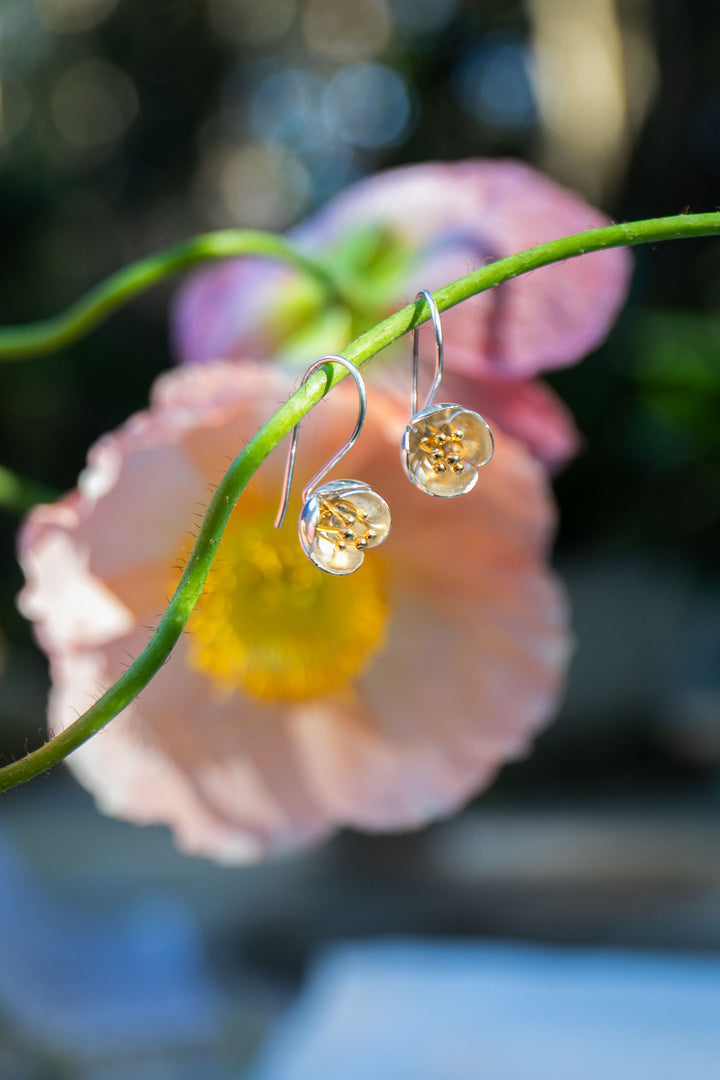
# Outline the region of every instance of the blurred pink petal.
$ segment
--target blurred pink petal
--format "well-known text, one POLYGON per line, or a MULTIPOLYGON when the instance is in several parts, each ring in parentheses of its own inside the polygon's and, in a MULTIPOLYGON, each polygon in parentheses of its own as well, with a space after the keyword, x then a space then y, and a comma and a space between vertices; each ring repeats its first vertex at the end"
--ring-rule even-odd
MULTIPOLYGON (((295 231, 294 238, 306 252, 324 257, 361 227, 382 227, 397 250, 406 253, 393 280, 379 290, 378 310, 369 314, 365 298, 363 312, 366 326, 413 299, 419 288, 434 289, 485 264, 553 239, 608 224, 608 218, 575 195, 523 163, 501 160, 473 160, 455 163, 422 164, 394 169, 354 184, 330 201, 322 212, 295 231)), ((541 371, 572 364, 603 342, 626 297, 632 261, 626 249, 610 249, 547 266, 467 300, 444 315, 448 369, 472 375, 525 379, 541 371)), ((220 358, 283 355, 286 342, 277 326, 283 291, 298 275, 258 260, 232 262, 197 273, 182 290, 175 314, 174 338, 180 359, 196 363, 220 358)), ((358 268, 358 282, 364 287, 373 268, 358 268)), ((316 318, 316 308, 310 303, 306 318, 316 318)), ((315 355, 300 358, 310 363, 315 355)))
POLYGON ((493 427, 498 427, 523 443, 530 452, 552 472, 556 472, 575 456, 581 448, 582 441, 572 416, 561 400, 543 380, 513 381, 488 378, 473 379, 460 376, 450 376, 443 381, 443 395, 476 411, 487 418, 493 427))
POLYGON ((210 270, 194 274, 181 291, 181 299, 174 309, 173 336, 179 357, 183 362, 204 363, 221 358, 239 358, 262 355, 279 344, 278 336, 272 313, 278 297, 297 277, 297 273, 284 265, 257 258, 224 261, 210 270))
MULTIPOLYGON (((368 553, 364 564, 352 578, 332 578, 311 566, 300 550, 291 519, 280 533, 272 528, 284 462, 284 448, 272 454, 244 495, 226 532, 204 595, 167 664, 122 715, 72 755, 68 764, 107 812, 141 823, 167 823, 184 850, 230 863, 248 861, 316 842, 343 825, 382 830, 414 826, 452 812, 491 780, 502 763, 523 754, 552 713, 562 689, 569 648, 566 601, 546 562, 556 515, 543 472, 516 441, 498 432, 496 453, 471 495, 449 502, 429 498, 409 485, 398 463, 398 445, 408 409, 391 392, 371 389, 367 428, 337 475, 356 476, 370 483, 392 506, 395 526, 386 544, 368 553), (231 682, 213 666, 228 644, 227 634, 235 634, 261 668, 230 667, 231 682), (220 600, 231 605, 217 637, 206 638, 220 600), (254 653, 266 635, 271 652, 254 653)), ((291 376, 276 368, 220 363, 173 372, 158 380, 150 407, 93 448, 78 492, 30 514, 21 536, 21 557, 28 581, 20 601, 52 663, 51 727, 62 730, 117 678, 143 646, 178 577, 172 565, 190 549, 188 529, 231 459, 292 389, 291 376)), ((355 389, 345 382, 304 422, 298 455, 297 489, 345 438, 356 417, 355 389)), ((289 516, 298 512, 297 491, 289 516)))

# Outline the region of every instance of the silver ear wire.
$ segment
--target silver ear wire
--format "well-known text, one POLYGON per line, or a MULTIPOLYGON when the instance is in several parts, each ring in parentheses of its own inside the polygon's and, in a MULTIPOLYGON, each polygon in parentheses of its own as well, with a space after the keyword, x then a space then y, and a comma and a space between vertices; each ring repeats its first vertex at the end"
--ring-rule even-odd
MULTIPOLYGON (((338 355, 328 355, 313 363, 302 378, 301 386, 318 370, 332 362, 339 363, 352 375, 358 391, 359 403, 358 417, 353 432, 338 450, 305 485, 302 494, 303 505, 298 524, 299 539, 304 551, 316 566, 334 575, 344 575, 354 572, 362 563, 365 551, 384 542, 391 529, 390 511, 384 500, 365 483, 354 480, 339 480, 321 484, 325 476, 348 452, 356 442, 366 419, 367 405, 365 385, 359 370, 348 360, 338 355)), ((280 503, 274 526, 279 529, 284 522, 294 470, 299 428, 298 423, 293 430, 285 471, 280 503)))
POLYGON ((413 484, 428 494, 447 498, 456 497, 470 491, 477 482, 479 468, 491 459, 494 449, 494 441, 489 425, 478 413, 455 404, 446 403, 438 405, 434 404, 444 370, 444 349, 439 312, 433 297, 427 290, 421 290, 415 299, 424 298, 429 310, 435 334, 436 348, 436 364, 433 382, 422 409, 418 410, 418 378, 419 370, 418 327, 413 328, 413 375, 411 400, 412 416, 401 441, 401 460, 406 474, 413 484))
MULTIPOLYGON (((443 373, 444 365, 444 349, 441 323, 438 309, 433 297, 427 290, 421 290, 416 297, 416 302, 420 297, 424 298, 429 310, 435 334, 436 344, 436 368, 433 382, 422 409, 427 408, 432 405, 439 388, 443 373)), ((411 402, 412 417, 416 415, 418 410, 419 338, 419 325, 413 329, 413 376, 411 402)))
MULTIPOLYGON (((313 363, 306 371, 300 384, 301 387, 317 371, 333 362, 340 364, 350 373, 356 383, 359 399, 359 410, 356 425, 351 435, 341 447, 311 479, 303 489, 302 500, 305 504, 311 491, 350 450, 357 440, 365 422, 367 410, 367 396, 363 378, 356 366, 342 356, 330 354, 313 363)), ((285 518, 293 475, 300 423, 294 426, 287 459, 280 504, 274 524, 275 528, 281 528, 285 518)))

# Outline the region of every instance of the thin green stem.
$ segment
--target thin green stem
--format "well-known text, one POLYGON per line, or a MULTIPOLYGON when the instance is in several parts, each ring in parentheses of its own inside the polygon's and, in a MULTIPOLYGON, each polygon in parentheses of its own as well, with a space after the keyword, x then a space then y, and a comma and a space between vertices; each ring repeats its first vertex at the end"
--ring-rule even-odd
MULTIPOLYGON (((328 375, 318 371, 277 411, 234 460, 212 498, 180 582, 148 645, 112 687, 67 729, 21 759, 0 769, 0 792, 24 782, 55 766, 125 708, 139 693, 166 660, 179 637, 202 590, 230 515, 252 474, 291 429, 347 372, 339 365, 328 365, 328 375)), ((437 306, 442 311, 481 291, 548 264, 611 247, 655 242, 678 238, 720 234, 720 213, 681 216, 604 227, 548 243, 483 267, 433 293, 437 306)), ((430 316, 425 300, 404 307, 354 340, 344 352, 345 357, 360 365, 430 316)))
POLYGON ((53 502, 61 493, 45 485, 21 476, 0 465, 0 508, 19 514, 24 514, 35 504, 53 502))
POLYGON ((322 265, 304 256, 287 241, 278 235, 252 230, 225 230, 197 236, 134 263, 113 274, 58 316, 35 323, 0 329, 0 360, 21 359, 56 351, 71 344, 108 319, 118 308, 159 282, 206 262, 240 256, 255 256, 284 261, 320 282, 331 297, 341 297, 339 287, 322 265))

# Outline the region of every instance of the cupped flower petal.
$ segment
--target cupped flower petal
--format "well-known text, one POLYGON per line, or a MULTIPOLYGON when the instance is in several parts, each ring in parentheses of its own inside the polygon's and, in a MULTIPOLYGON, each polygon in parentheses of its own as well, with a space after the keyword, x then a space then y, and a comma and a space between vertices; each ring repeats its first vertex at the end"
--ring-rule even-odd
POLYGON ((325 483, 312 492, 302 509, 298 526, 300 541, 306 554, 316 566, 338 576, 355 572, 364 561, 365 552, 385 542, 391 527, 391 513, 385 501, 364 482, 347 479, 325 483))
POLYGON ((558 471, 580 451, 582 441, 572 414, 553 390, 542 380, 513 381, 487 378, 480 380, 458 375, 448 375, 443 383, 443 391, 489 418, 493 431, 501 430, 522 442, 532 455, 554 473, 558 471))
POLYGON ((479 469, 491 460, 494 450, 494 439, 487 421, 477 413, 455 404, 444 403, 427 406, 413 417, 404 432, 401 450, 401 458, 407 477, 426 493, 440 497, 456 497, 470 492, 477 482, 479 469))
MULTIPOLYGON (((124 713, 70 757, 70 766, 107 812, 141 823, 167 823, 183 850, 228 862, 249 861, 316 842, 343 825, 382 830, 410 827, 451 812, 488 782, 503 762, 525 752, 534 734, 549 718, 561 692, 569 649, 565 597, 546 563, 555 512, 543 471, 515 440, 499 434, 495 456, 470 495, 449 501, 429 499, 407 482, 396 455, 407 417, 405 404, 389 391, 370 390, 367 427, 336 473, 361 478, 391 506, 394 528, 352 576, 322 574, 304 555, 290 521, 280 532, 271 528, 282 483, 283 453, 278 451, 263 465, 230 518, 206 589, 169 661, 124 713)), ((28 580, 20 601, 52 663, 51 730, 66 728, 141 650, 175 583, 192 538, 185 532, 234 455, 292 389, 292 377, 276 368, 219 363, 172 372, 158 380, 151 407, 94 447, 78 492, 31 513, 21 536, 21 558, 28 580)), ((341 445, 356 419, 355 388, 343 382, 302 425, 296 473, 298 487, 341 445)), ((288 515, 300 512, 296 494, 288 515)))

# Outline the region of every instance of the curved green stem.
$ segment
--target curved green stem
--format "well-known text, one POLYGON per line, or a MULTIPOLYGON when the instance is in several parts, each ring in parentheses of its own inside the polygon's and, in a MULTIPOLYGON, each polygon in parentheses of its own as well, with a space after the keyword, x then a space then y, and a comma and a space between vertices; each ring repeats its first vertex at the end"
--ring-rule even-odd
POLYGON ((46 503, 54 501, 61 493, 41 483, 20 476, 5 467, 0 466, 0 508, 19 514, 24 514, 35 505, 42 502, 46 503))
MULTIPOLYGON (((340 365, 328 364, 327 375, 317 372, 275 413, 235 459, 213 495, 190 556, 176 590, 148 645, 112 687, 67 729, 27 756, 0 769, 0 791, 9 789, 53 767, 105 725, 137 696, 165 661, 181 633, 202 590, 230 515, 251 476, 277 444, 335 384, 348 374, 340 365)), ((548 264, 606 248, 685 237, 720 234, 720 212, 650 220, 601 228, 548 243, 483 267, 433 293, 438 308, 442 311, 485 289, 548 264)), ((359 365, 430 316, 424 299, 397 312, 351 342, 343 355, 359 365)))
POLYGON ((197 236, 134 263, 113 274, 58 316, 36 323, 0 329, 0 360, 20 359, 56 351, 76 341, 103 322, 121 306, 157 283, 205 262, 241 256, 258 256, 284 261, 319 281, 332 297, 340 296, 339 287, 322 265, 306 257, 280 236, 255 230, 225 230, 197 236))

